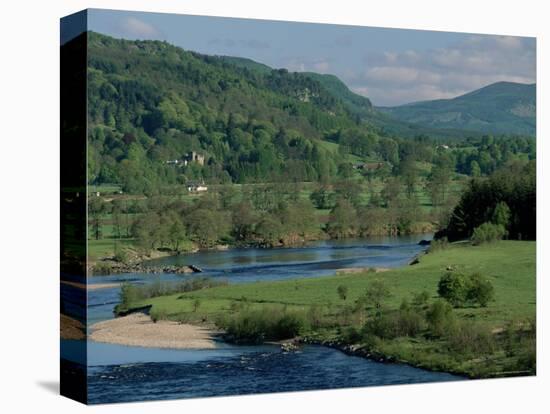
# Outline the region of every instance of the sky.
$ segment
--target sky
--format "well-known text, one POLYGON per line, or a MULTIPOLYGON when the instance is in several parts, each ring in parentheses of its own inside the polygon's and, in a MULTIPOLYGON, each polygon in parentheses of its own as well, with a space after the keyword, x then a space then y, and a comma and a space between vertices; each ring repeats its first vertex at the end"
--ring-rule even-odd
POLYGON ((375 106, 394 106, 417 101, 455 97, 498 81, 534 83, 536 79, 536 38, 442 32, 275 21, 91 9, 88 13, 88 29, 118 38, 163 40, 186 49, 206 54, 246 57, 276 68, 285 68, 291 71, 310 71, 337 75, 353 92, 369 97, 375 106))

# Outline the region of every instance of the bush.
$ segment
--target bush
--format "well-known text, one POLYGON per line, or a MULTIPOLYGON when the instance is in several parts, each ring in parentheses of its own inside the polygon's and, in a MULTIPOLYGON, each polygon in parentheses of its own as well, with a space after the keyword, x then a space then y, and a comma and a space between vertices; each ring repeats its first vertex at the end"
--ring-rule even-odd
POLYGON ((373 335, 378 337, 382 339, 392 339, 398 336, 398 324, 396 314, 380 314, 369 320, 365 323, 364 330, 365 335, 373 335))
POLYGON ((354 327, 346 327, 342 333, 342 338, 344 342, 352 344, 361 342, 363 338, 363 336, 359 330, 354 327))
POLYGON ((129 259, 129 255, 127 251, 127 250, 124 249, 119 247, 118 245, 119 244, 115 245, 115 253, 113 258, 116 262, 125 264, 128 263, 129 259))
POLYGON ((227 333, 230 339, 236 342, 243 343, 260 343, 267 340, 271 341, 292 338, 299 334, 305 326, 305 318, 303 314, 278 307, 264 307, 264 308, 252 310, 245 310, 221 320, 218 322, 227 333))
POLYGON ((422 307, 426 306, 428 301, 430 297, 430 295, 427 291, 423 291, 419 293, 414 295, 413 294, 412 304, 417 307, 422 307))
POLYGON ((467 276, 461 273, 455 272, 448 272, 443 276, 442 276, 438 284, 438 294, 456 307, 461 306, 466 302, 468 296, 469 282, 467 276))
POLYGON ((413 337, 417 335, 424 329, 425 325, 425 320, 422 314, 419 313, 416 309, 409 307, 407 303, 403 302, 400 309, 398 313, 397 325, 397 332, 399 336, 406 336, 413 337))
POLYGON ((493 242, 501 239, 507 234, 505 227, 499 224, 488 223, 484 223, 474 229, 473 233, 471 238, 472 244, 477 245, 493 242))
POLYGON ((115 310, 118 311, 123 310, 121 311, 128 310, 132 305, 132 304, 143 299, 142 292, 140 288, 128 282, 124 282, 121 286, 119 295, 120 299, 120 303, 115 310))
POLYGON ((347 298, 348 293, 348 289, 346 286, 342 285, 340 285, 339 287, 338 285, 337 291, 339 298, 345 301, 347 298))
POLYGON ((496 347, 496 342, 492 333, 485 328, 479 325, 469 321, 458 321, 446 334, 450 349, 458 353, 467 354, 472 354, 479 356, 489 354, 495 351, 496 347))
POLYGON ((489 280, 483 278, 479 273, 471 274, 469 282, 470 284, 467 296, 467 300, 472 303, 476 303, 485 308, 494 297, 494 288, 492 284, 489 280))
POLYGON ((165 309, 160 309, 153 307, 153 308, 150 313, 150 316, 153 322, 155 323, 160 320, 165 320, 169 317, 165 309))
POLYGON ((311 327, 315 329, 319 328, 327 324, 323 314, 322 309, 320 306, 316 305, 312 305, 311 307, 310 305, 307 315, 308 321, 311 327))
POLYGON ((419 334, 426 324, 422 314, 418 313, 416 309, 412 308, 404 301, 399 310, 388 313, 380 314, 365 323, 364 332, 367 334, 376 336, 382 339, 391 339, 406 336, 413 337, 419 334))
POLYGON ((438 300, 430 306, 426 314, 426 319, 430 330, 433 335, 438 337, 442 336, 451 330, 456 322, 456 319, 451 306, 447 301, 438 300))
POLYGON ((390 297, 391 293, 384 281, 378 279, 371 282, 366 291, 365 296, 366 302, 371 304, 379 311, 382 306, 384 300, 390 297))
POLYGON ((493 300, 494 296, 494 289, 492 283, 488 280, 483 278, 481 274, 475 273, 468 276, 457 272, 447 272, 440 280, 438 284, 438 294, 449 302, 455 307, 463 306, 467 303, 474 304, 478 304, 483 307, 486 307, 489 301, 493 300))
POLYGON ((97 276, 106 275, 108 275, 112 273, 112 267, 109 263, 99 261, 101 262, 96 263, 93 269, 92 273, 97 276))

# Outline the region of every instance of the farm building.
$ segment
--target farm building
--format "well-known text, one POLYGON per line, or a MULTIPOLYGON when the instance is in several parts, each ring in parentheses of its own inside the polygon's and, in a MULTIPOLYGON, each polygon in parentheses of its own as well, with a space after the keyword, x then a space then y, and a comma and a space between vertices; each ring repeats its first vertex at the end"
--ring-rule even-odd
POLYGON ((187 186, 187 188, 188 192, 192 193, 205 192, 209 189, 208 188, 204 183, 196 182, 188 182, 186 186, 187 186))

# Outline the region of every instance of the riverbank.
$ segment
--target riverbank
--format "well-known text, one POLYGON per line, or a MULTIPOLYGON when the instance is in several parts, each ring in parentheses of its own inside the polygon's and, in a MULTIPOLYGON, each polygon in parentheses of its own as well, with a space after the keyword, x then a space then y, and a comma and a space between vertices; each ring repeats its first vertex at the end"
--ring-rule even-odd
POLYGON ((181 324, 177 322, 164 320, 155 322, 147 315, 140 313, 130 314, 130 315, 96 323, 91 328, 90 339, 97 342, 131 346, 174 349, 211 349, 216 347, 214 339, 217 332, 208 328, 189 324, 181 324))
POLYGON ((185 317, 190 323, 199 323, 203 320, 221 321, 246 333, 239 323, 252 316, 255 324, 252 328, 260 330, 271 323, 276 313, 284 323, 286 315, 298 323, 301 336, 323 343, 340 344, 345 350, 355 349, 358 353, 410 364, 420 368, 461 374, 473 378, 534 374, 534 328, 524 328, 531 325, 535 314, 535 262, 536 242, 503 241, 481 246, 458 244, 420 256, 418 264, 377 273, 373 271, 343 274, 318 278, 239 284, 210 288, 181 294, 157 297, 141 301, 136 306, 151 305, 154 312, 163 314, 168 319, 185 317), (478 272, 495 286, 495 299, 485 307, 470 306, 453 309, 453 336, 434 334, 427 315, 431 306, 440 300, 437 293, 438 281, 450 269, 468 274, 478 272), (389 294, 383 300, 383 320, 390 330, 374 334, 365 333, 366 322, 375 320, 376 310, 371 307, 358 306, 368 289, 376 281, 382 281, 389 294), (394 333, 392 325, 400 315, 405 315, 418 326, 413 333, 394 333), (424 297, 422 304, 413 306, 418 297, 424 297), (406 313, 399 313, 401 309, 411 309, 406 313))
POLYGON ((120 287, 121 283, 106 283, 86 284, 77 282, 69 281, 63 281, 62 279, 61 283, 70 286, 80 289, 94 290, 107 289, 113 288, 120 287))
MULTIPOLYGON (((263 244, 247 243, 220 244, 205 248, 195 246, 184 251, 177 251, 166 249, 155 249, 146 254, 139 252, 137 248, 127 241, 124 248, 124 260, 115 257, 114 252, 103 251, 100 256, 91 243, 99 241, 90 241, 89 254, 93 259, 88 260, 88 273, 97 276, 127 273, 148 273, 152 274, 167 273, 183 274, 197 272, 192 266, 155 266, 150 264, 153 260, 188 254, 222 251, 230 251, 236 249, 287 249, 307 247, 316 242, 333 240, 323 232, 317 237, 294 239, 268 246, 263 244)), ((433 223, 424 223, 406 236, 424 235, 433 234, 434 230, 433 223)), ((371 237, 398 237, 390 234, 386 231, 374 233, 366 237, 352 237, 345 239, 338 239, 339 241, 363 239, 367 240, 371 237)), ((419 244, 425 243, 429 241, 423 240, 419 244)))

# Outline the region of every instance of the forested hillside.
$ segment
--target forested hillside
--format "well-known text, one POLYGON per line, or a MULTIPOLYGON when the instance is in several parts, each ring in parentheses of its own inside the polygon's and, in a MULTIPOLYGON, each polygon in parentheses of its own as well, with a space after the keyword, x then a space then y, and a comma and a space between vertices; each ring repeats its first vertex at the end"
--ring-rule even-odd
POLYGON ((378 137, 374 129, 352 116, 345 104, 331 93, 319 82, 306 74, 290 73, 285 70, 260 71, 234 64, 228 58, 200 55, 157 41, 132 41, 118 40, 95 33, 89 33, 89 119, 90 125, 89 178, 92 183, 119 182, 130 192, 142 192, 159 184, 173 184, 183 179, 178 170, 168 165, 166 161, 178 159, 191 150, 206 156, 205 166, 198 171, 186 171, 186 178, 203 178, 211 182, 250 182, 283 179, 291 181, 317 180, 335 174, 341 155, 327 149, 320 142, 328 133, 361 127, 360 139, 375 152, 378 137))

